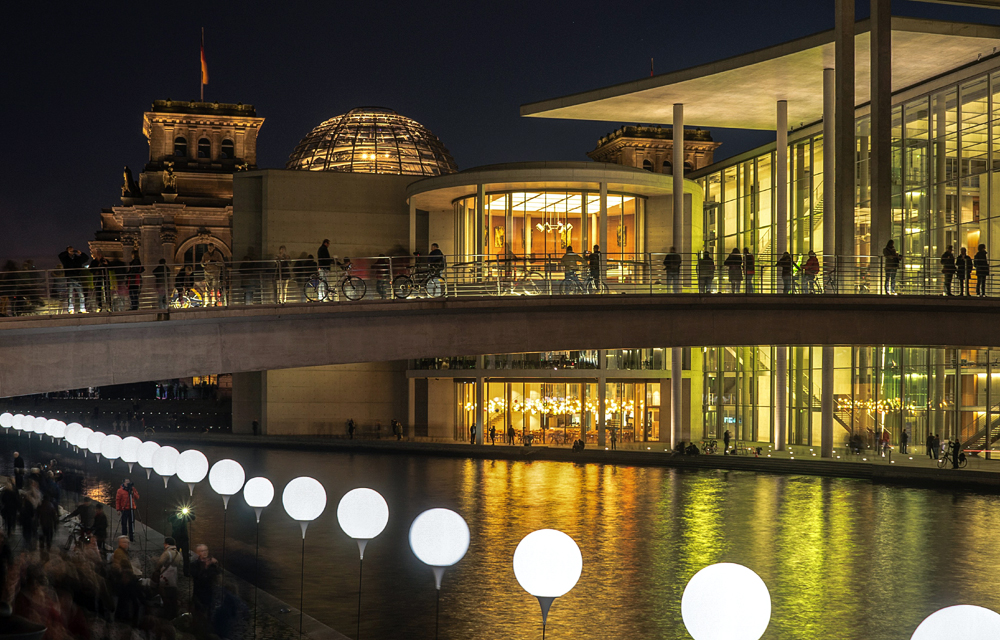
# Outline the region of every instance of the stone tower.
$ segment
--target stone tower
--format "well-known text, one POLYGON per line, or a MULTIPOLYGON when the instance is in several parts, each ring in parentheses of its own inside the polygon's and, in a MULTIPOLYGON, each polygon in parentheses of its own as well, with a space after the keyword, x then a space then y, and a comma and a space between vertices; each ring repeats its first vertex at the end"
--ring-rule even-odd
MULTIPOLYGON (((622 127, 608 134, 600 139, 596 148, 587 154, 592 160, 646 169, 657 173, 672 174, 673 131, 671 127, 629 125, 622 127)), ((689 172, 712 164, 715 149, 722 144, 714 142, 709 131, 700 129, 689 130, 685 129, 684 151, 685 171, 689 172)))

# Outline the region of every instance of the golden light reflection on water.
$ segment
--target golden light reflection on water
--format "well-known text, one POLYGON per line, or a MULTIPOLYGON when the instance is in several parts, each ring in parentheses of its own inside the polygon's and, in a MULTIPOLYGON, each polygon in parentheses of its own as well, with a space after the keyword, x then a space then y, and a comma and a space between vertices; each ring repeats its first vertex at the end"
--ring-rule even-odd
MULTIPOLYGON (((256 450, 258 459, 249 473, 269 476, 278 488, 308 467, 327 488, 332 505, 350 488, 368 485, 381 491, 390 503, 390 526, 365 552, 365 638, 427 637, 433 628, 434 595, 432 575, 406 548, 406 532, 412 519, 427 507, 444 506, 458 510, 470 524, 473 538, 467 557, 446 572, 442 593, 442 638, 533 640, 541 635, 538 603, 518 586, 510 564, 515 546, 530 531, 549 526, 569 533, 581 547, 585 566, 578 586, 553 605, 547 638, 687 639, 679 614, 683 587, 694 573, 713 562, 737 562, 758 571, 772 593, 773 617, 764 640, 907 640, 924 616, 945 605, 968 602, 1000 610, 1000 573, 995 571, 995 541, 1000 534, 1000 498, 874 485, 862 481, 718 471, 692 471, 556 463, 470 460, 394 455, 352 455, 256 450)), ((338 630, 353 630, 357 604, 357 551, 338 529, 332 508, 310 527, 306 611, 338 630)), ((298 530, 276 507, 261 522, 261 556, 268 563, 262 588, 297 603, 299 581, 298 530)), ((251 514, 236 500, 229 513, 230 557, 245 548, 252 568, 253 531, 251 514)), ((221 513, 208 491, 195 490, 194 504, 199 510, 198 533, 211 541, 221 528, 221 513)), ((161 482, 148 483, 154 499, 166 501, 161 482)), ((232 451, 205 449, 211 460, 232 455, 232 451)), ((171 505, 188 490, 174 486, 171 505)), ((726 615, 727 603, 719 602, 719 615, 726 615)), ((114 483, 100 487, 109 497, 114 483)))

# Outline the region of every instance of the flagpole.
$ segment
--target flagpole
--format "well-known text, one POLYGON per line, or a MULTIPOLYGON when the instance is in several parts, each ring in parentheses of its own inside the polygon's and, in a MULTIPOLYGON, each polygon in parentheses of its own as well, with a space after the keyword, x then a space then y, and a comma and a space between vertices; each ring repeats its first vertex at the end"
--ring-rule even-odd
POLYGON ((204 102, 204 29, 202 26, 201 31, 201 54, 199 70, 200 84, 200 102, 204 102))

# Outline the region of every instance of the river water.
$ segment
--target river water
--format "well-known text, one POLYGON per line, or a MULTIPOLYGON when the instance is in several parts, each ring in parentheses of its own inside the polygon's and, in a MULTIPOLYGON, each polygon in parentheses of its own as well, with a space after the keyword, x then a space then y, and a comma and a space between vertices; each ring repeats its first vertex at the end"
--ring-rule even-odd
MULTIPOLYGON (((538 528, 559 528, 579 542, 585 562, 577 588, 555 602, 549 617, 548 638, 634 639, 687 638, 680 616, 680 599, 687 580, 702 567, 715 562, 736 562, 754 569, 769 586, 773 616, 764 637, 769 640, 809 639, 906 640, 924 617, 943 606, 966 603, 1000 609, 1000 573, 996 569, 1000 531, 1000 501, 997 496, 874 485, 864 481, 744 472, 698 471, 543 462, 490 461, 389 454, 320 453, 244 447, 203 448, 211 462, 227 456, 241 461, 251 475, 265 475, 276 485, 276 500, 261 519, 259 585, 295 607, 299 601, 301 534, 280 506, 281 489, 293 477, 309 474, 324 483, 330 500, 324 514, 309 526, 305 549, 305 612, 354 638, 357 611, 358 555, 356 544, 340 531, 336 518, 336 502, 350 489, 367 485, 385 495, 391 513, 387 529, 367 546, 364 567, 362 637, 369 639, 433 637, 435 596, 433 575, 408 551, 407 530, 414 517, 427 508, 446 507, 461 513, 471 525, 472 545, 466 557, 445 575, 441 599, 441 638, 524 639, 541 637, 538 603, 518 586, 510 564, 521 537, 538 528)), ((228 512, 227 565, 249 581, 254 577, 255 530, 253 511, 236 495, 228 512)), ((207 541, 216 557, 221 556, 223 502, 204 482, 195 489, 192 542, 207 541)), ((151 527, 164 530, 164 509, 188 501, 188 489, 174 477, 167 491, 155 474, 149 483, 137 467, 137 488, 149 503, 151 527)), ((121 480, 120 462, 113 477, 103 461, 101 486, 90 487, 97 496, 121 480)), ((724 615, 728 602, 719 601, 719 615, 724 615)), ((86 469, 97 469, 91 457, 86 469)))

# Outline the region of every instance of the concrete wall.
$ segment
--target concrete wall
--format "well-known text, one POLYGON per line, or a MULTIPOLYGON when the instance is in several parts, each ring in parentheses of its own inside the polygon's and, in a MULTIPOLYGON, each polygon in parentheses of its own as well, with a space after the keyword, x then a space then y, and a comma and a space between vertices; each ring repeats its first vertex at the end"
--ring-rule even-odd
POLYGON ((250 246, 256 249, 258 255, 266 257, 276 254, 279 246, 285 245, 290 255, 297 257, 302 253, 315 255, 324 237, 331 239, 331 255, 357 257, 385 254, 409 255, 409 210, 406 199, 406 188, 422 176, 409 176, 332 172, 319 172, 272 169, 237 173, 233 181, 233 233, 234 255, 242 257, 250 246))
POLYGON ((454 378, 432 378, 427 380, 428 436, 434 438, 453 439, 455 431, 456 409, 456 392, 454 378))
POLYGON ((353 417, 361 434, 373 432, 375 421, 381 421, 383 438, 391 435, 390 421, 394 418, 405 424, 407 420, 407 382, 405 377, 406 361, 395 361, 292 369, 269 371, 266 378, 266 411, 267 433, 271 435, 346 435, 346 422, 353 417))

